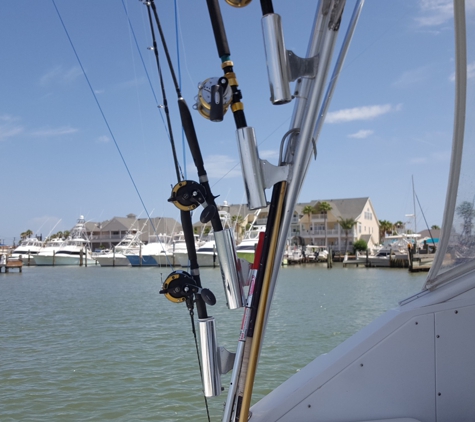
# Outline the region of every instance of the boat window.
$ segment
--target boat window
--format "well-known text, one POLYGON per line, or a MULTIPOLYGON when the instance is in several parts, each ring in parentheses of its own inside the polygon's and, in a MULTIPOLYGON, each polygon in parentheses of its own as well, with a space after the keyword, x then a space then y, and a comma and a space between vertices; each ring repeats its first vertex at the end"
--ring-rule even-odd
POLYGON ((440 275, 457 270, 462 267, 475 265, 475 161, 475 95, 475 32, 474 11, 469 8, 463 14, 463 7, 454 1, 455 5, 454 9, 456 32, 456 40, 463 36, 463 26, 458 22, 466 22, 466 49, 463 49, 463 42, 456 49, 456 65, 453 79, 456 92, 456 110, 454 122, 452 157, 446 204, 442 229, 442 235, 437 256, 426 281, 426 287, 433 287, 444 282, 447 277, 439 277, 440 275))

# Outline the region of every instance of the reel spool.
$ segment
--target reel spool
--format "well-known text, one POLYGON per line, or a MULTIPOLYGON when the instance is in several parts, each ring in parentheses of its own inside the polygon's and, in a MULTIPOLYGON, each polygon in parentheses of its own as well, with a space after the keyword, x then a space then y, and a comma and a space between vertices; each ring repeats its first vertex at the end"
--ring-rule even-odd
POLYGON ((176 207, 183 211, 192 211, 205 202, 205 197, 206 193, 204 187, 200 184, 193 181, 185 180, 178 183, 173 187, 171 196, 168 200, 168 202, 172 202, 176 207))
POLYGON ((252 0, 225 0, 227 4, 228 4, 233 7, 240 8, 240 7, 244 7, 250 4, 252 0))
POLYGON ((159 293, 164 294, 167 299, 175 303, 180 303, 192 298, 193 295, 200 294, 206 304, 212 306, 216 303, 216 299, 213 293, 208 289, 197 286, 191 275, 184 271, 178 270, 171 273, 164 282, 162 288, 159 293))
POLYGON ((221 121, 228 108, 231 103, 233 95, 231 88, 226 77, 222 76, 223 77, 212 77, 207 79, 198 85, 199 90, 195 101, 197 101, 193 107, 195 109, 204 117, 212 121, 221 121))

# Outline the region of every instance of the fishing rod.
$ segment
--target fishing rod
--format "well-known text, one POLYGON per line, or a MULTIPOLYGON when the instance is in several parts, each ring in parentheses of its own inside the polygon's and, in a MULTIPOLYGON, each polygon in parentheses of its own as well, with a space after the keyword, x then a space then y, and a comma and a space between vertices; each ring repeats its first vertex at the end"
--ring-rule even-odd
MULTIPOLYGON (((186 301, 189 308, 193 305, 193 300, 196 305, 199 318, 208 318, 206 304, 212 305, 216 302, 214 296, 208 289, 202 290, 194 236, 191 215, 192 206, 184 207, 180 207, 180 217, 184 234, 190 262, 190 274, 183 271, 174 271, 165 281, 161 293, 165 295, 168 299, 175 302, 186 301)), ((158 53, 158 50, 150 7, 154 8, 154 1, 146 2, 146 3, 153 45, 151 49, 154 53, 161 87, 170 140, 178 183, 176 186, 182 186, 187 183, 182 181, 182 176, 179 167, 175 146, 173 132, 168 105, 158 53)))
MULTIPOLYGON (((182 126, 199 176, 199 183, 187 180, 179 180, 173 189, 169 201, 179 208, 184 218, 182 224, 186 239, 194 237, 193 228, 191 221, 190 212, 201 205, 203 209, 199 220, 204 224, 210 221, 213 228, 220 267, 228 307, 232 309, 244 306, 245 298, 243 290, 244 280, 249 268, 238 260, 235 248, 235 244, 231 229, 223 229, 215 198, 211 191, 192 117, 189 109, 181 93, 175 74, 154 1, 146 1, 148 12, 153 14, 174 83, 178 99, 178 104, 182 126)), ((232 358, 231 354, 221 347, 219 351, 217 347, 215 321, 213 317, 209 317, 203 308, 198 310, 201 346, 201 362, 203 367, 202 376, 205 398, 218 395, 221 391, 221 382, 220 375, 226 372, 232 358)), ((203 298, 206 303, 212 305, 217 301, 210 291, 201 287, 196 251, 193 246, 188 252, 190 263, 190 275, 180 271, 173 272, 164 283, 161 292, 165 297, 173 302, 179 302, 186 301, 189 308, 192 302, 192 296, 203 298), (196 281, 195 287, 190 282, 190 277, 196 281)))

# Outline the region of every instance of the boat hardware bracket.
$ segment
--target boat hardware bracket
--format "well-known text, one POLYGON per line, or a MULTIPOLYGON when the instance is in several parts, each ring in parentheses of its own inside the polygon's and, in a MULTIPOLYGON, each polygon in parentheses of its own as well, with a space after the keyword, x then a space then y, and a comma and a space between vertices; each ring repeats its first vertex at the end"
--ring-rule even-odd
POLYGON ((299 78, 302 77, 312 78, 316 76, 318 68, 319 60, 318 56, 307 58, 302 58, 298 56, 291 50, 287 50, 288 65, 289 71, 289 80, 294 81, 299 78))
POLYGON ((230 352, 222 346, 219 346, 218 349, 219 368, 221 374, 225 374, 232 370, 233 368, 236 353, 230 352))
POLYGON ((288 181, 289 174, 289 170, 290 166, 288 164, 282 165, 277 166, 272 164, 266 160, 260 160, 262 170, 264 178, 264 186, 266 189, 270 188, 279 182, 284 181, 288 181))

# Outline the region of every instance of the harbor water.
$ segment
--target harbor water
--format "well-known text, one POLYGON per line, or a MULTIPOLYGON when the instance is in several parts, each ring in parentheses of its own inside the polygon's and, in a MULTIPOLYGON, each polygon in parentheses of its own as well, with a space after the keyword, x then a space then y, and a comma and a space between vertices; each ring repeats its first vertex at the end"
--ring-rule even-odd
MULTIPOLYGON (((25 267, 22 273, 0 274, 0 421, 203 421, 207 420, 189 312, 184 304, 173 304, 159 294, 162 282, 170 272, 167 268, 104 268, 94 267, 25 267)), ((410 273, 405 269, 373 268, 344 268, 339 264, 328 270, 324 264, 282 267, 272 307, 254 389, 253 402, 258 400, 317 356, 330 350, 387 310, 396 306, 400 300, 420 291, 427 273, 410 273)), ((230 311, 226 308, 219 269, 202 269, 202 284, 213 291, 218 301, 216 305, 208 308, 208 313, 216 318, 219 344, 231 351, 235 351, 243 310, 230 311)), ((222 376, 225 390, 221 396, 207 400, 212 421, 220 421, 230 375, 222 376)))

